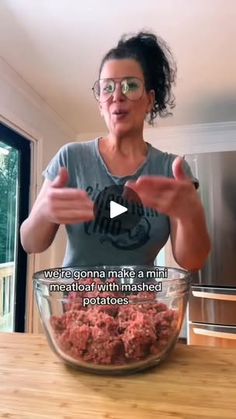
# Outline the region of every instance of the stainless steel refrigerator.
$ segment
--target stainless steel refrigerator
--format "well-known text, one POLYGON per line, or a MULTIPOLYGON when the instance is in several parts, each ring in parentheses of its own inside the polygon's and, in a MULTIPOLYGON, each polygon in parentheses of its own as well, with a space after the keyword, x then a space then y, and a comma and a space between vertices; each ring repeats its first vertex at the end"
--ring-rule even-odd
POLYGON ((199 191, 205 210, 208 227, 212 242, 212 250, 205 267, 194 276, 190 294, 190 299, 187 316, 187 340, 188 344, 228 347, 236 347, 236 151, 222 152, 195 154, 184 156, 200 184, 199 191))

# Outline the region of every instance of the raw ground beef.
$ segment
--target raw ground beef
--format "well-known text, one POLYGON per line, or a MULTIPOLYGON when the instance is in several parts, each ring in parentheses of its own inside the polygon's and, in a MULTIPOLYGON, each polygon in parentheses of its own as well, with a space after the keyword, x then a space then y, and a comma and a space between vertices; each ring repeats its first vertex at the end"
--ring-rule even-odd
MULTIPOLYGON (((104 365, 119 365, 132 362, 137 362, 162 351, 176 332, 177 327, 178 311, 170 309, 163 303, 156 299, 156 293, 148 292, 140 292, 136 295, 129 295, 129 305, 107 305, 83 306, 82 301, 84 297, 104 296, 117 297, 122 296, 122 293, 116 292, 95 292, 71 292, 68 296, 68 302, 65 307, 65 312, 61 317, 53 316, 50 319, 56 341, 61 349, 70 356, 81 361, 104 365)), ((89 283, 89 280, 84 280, 84 283, 89 283)))

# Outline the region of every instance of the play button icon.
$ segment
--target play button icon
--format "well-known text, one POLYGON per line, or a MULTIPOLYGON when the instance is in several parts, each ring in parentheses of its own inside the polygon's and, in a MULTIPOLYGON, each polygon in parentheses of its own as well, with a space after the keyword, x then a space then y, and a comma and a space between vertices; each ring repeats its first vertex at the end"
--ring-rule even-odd
POLYGON ((138 225, 144 214, 144 209, 141 201, 139 197, 132 189, 122 185, 112 185, 114 186, 105 187, 98 195, 94 204, 94 211, 95 217, 93 230, 102 234, 120 235, 129 233, 132 229, 138 225))
POLYGON ((116 217, 122 214, 127 211, 128 211, 128 208, 115 202, 116 201, 110 201, 110 217, 111 219, 116 217))

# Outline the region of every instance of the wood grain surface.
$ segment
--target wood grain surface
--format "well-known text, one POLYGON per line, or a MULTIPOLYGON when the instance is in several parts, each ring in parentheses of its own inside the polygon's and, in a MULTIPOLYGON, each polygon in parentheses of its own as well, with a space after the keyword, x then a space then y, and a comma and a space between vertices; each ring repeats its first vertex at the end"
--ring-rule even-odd
POLYGON ((54 354, 48 346, 44 335, 23 334, 17 333, 10 334, 0 333, 0 418, 29 419, 41 419, 45 418, 66 419, 76 418, 80 419, 146 419, 163 418, 196 419, 205 418, 236 419, 236 350, 188 346, 179 344, 164 363, 148 371, 122 377, 116 377, 98 376, 81 372, 65 366, 54 354))

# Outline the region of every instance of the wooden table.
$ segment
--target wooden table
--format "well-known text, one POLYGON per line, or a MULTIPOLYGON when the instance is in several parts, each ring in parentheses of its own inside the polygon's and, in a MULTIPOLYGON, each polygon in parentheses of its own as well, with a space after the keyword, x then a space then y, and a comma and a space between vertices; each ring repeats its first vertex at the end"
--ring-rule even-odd
POLYGON ((236 350, 222 349, 178 345, 167 361, 155 368, 146 372, 123 377, 111 377, 99 376, 83 373, 65 366, 54 354, 49 348, 44 335, 38 335, 14 333, 10 334, 0 333, 0 418, 33 419, 53 418, 58 419, 84 418, 89 419, 130 419, 177 418, 186 419, 214 418, 225 419, 236 418, 236 350))

